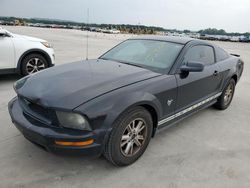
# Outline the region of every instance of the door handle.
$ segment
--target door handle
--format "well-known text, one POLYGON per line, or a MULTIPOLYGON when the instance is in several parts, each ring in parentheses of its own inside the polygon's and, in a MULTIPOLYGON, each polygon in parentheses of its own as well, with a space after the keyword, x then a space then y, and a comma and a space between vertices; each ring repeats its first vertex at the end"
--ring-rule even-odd
POLYGON ((213 74, 215 76, 219 75, 218 74, 218 71, 216 69, 213 74))

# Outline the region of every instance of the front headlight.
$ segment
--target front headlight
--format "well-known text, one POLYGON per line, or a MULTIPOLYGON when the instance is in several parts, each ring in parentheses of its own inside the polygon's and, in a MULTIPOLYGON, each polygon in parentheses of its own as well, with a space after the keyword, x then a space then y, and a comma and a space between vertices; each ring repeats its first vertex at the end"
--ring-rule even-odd
POLYGON ((52 48, 53 47, 52 44, 51 44, 47 42, 41 42, 44 46, 48 48, 52 48))
POLYGON ((57 117, 59 122, 61 126, 68 128, 83 130, 91 130, 91 129, 87 120, 84 116, 81 115, 76 113, 68 112, 56 111, 57 117))

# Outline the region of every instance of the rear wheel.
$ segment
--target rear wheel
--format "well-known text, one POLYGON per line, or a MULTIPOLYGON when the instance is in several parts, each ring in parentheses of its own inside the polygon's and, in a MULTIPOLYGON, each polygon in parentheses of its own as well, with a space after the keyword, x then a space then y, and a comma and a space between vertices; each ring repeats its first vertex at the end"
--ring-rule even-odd
POLYGON ((218 99, 217 104, 216 102, 215 106, 217 109, 224 110, 228 108, 231 103, 232 99, 233 99, 235 88, 235 84, 236 84, 234 79, 231 79, 225 88, 221 95, 218 99))
POLYGON ((153 123, 151 115, 147 110, 142 107, 138 107, 128 111, 123 114, 115 123, 112 130, 107 143, 106 144, 105 150, 104 154, 105 158, 115 165, 120 166, 124 166, 129 165, 133 163, 144 153, 151 138, 153 127, 153 123))
POLYGON ((25 57, 22 61, 21 66, 21 73, 25 76, 39 71, 44 69, 48 68, 48 63, 47 61, 42 55, 34 53, 35 54, 30 54, 25 57))

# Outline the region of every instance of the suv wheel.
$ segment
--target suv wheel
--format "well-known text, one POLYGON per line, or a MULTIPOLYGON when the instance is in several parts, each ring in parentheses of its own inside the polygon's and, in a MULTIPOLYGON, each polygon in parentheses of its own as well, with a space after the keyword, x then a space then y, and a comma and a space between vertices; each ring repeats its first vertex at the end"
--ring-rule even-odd
POLYGON ((39 71, 44 69, 48 68, 48 63, 44 57, 42 55, 38 54, 29 54, 31 55, 27 55, 22 61, 21 66, 21 73, 25 76, 39 71))
POLYGON ((120 166, 124 166, 129 165, 133 163, 144 153, 151 138, 153 127, 153 123, 151 115, 145 108, 141 107, 137 107, 137 108, 127 111, 121 115, 115 123, 111 132, 105 148, 104 154, 105 158, 115 165, 120 166))

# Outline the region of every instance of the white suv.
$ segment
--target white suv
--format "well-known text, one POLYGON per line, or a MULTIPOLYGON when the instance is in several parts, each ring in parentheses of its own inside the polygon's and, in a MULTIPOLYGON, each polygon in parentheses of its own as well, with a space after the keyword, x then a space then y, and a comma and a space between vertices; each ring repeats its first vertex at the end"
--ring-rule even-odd
POLYGON ((41 39, 20 35, 14 34, 0 27, 0 74, 19 73, 23 75, 28 75, 46 68, 53 66, 55 57, 54 55, 54 51, 51 45, 46 41, 41 39))

